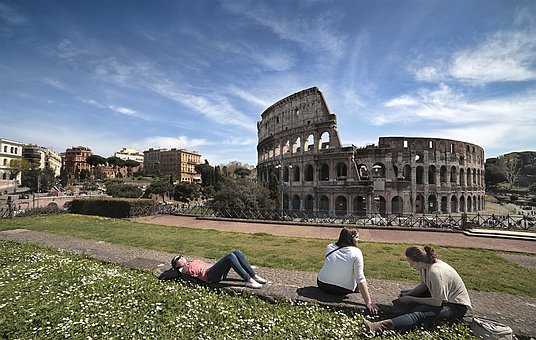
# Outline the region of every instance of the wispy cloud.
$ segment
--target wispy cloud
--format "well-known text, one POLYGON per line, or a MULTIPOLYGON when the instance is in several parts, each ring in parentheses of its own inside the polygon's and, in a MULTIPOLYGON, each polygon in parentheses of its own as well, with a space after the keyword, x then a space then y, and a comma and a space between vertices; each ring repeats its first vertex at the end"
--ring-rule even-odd
POLYGON ((178 148, 178 149, 182 148, 191 150, 198 147, 203 146, 208 144, 208 140, 201 138, 190 138, 186 136, 171 137, 167 136, 151 136, 138 141, 131 142, 131 145, 136 148, 142 150, 146 150, 150 148, 160 148, 167 149, 178 148))
POLYGON ((16 26, 26 24, 28 21, 27 17, 25 16, 16 9, 15 8, 10 6, 5 3, 0 3, 0 20, 9 25, 11 25, 16 26))
POLYGON ((68 86, 62 82, 56 79, 49 78, 46 78, 42 79, 42 82, 55 88, 64 91, 68 91, 68 86))
POLYGON ((262 108, 265 108, 269 106, 270 102, 259 97, 250 92, 232 85, 229 89, 229 92, 233 95, 241 99, 258 106, 262 108))
POLYGON ((112 111, 123 115, 140 119, 150 121, 150 117, 148 117, 137 111, 133 109, 122 106, 112 105, 107 105, 97 101, 93 99, 79 98, 80 101, 84 103, 95 107, 101 109, 108 109, 112 111))
POLYGON ((482 42, 454 53, 446 59, 437 61, 432 64, 412 69, 416 80, 427 82, 450 81, 457 81, 468 84, 477 85, 500 82, 514 82, 536 80, 536 33, 536 29, 530 29, 511 31, 499 31, 489 36, 482 42))
POLYGON ((333 28, 334 20, 329 14, 325 14, 313 17, 296 14, 286 18, 282 12, 277 12, 272 8, 266 6, 260 2, 243 2, 221 1, 223 8, 232 13, 243 16, 270 30, 282 39, 298 43, 307 48, 317 50, 322 50, 328 52, 334 56, 340 56, 344 52, 345 36, 336 32, 333 28))

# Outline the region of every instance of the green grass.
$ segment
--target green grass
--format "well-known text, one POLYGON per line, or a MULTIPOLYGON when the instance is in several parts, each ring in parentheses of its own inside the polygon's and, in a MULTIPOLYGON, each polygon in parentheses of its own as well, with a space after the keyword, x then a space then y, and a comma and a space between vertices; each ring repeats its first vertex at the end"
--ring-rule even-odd
MULTIPOLYGON (((231 295, 221 291, 181 282, 160 282, 150 273, 122 268, 118 266, 31 245, 0 241, 0 339, 51 339, 64 338, 87 339, 138 339, 157 338, 170 339, 338 339, 371 337, 365 333, 362 318, 359 314, 338 312, 324 307, 302 303, 292 305, 287 303, 270 304, 254 297, 245 295, 231 295)), ((406 339, 466 339, 471 337, 468 327, 462 325, 437 327, 431 330, 418 330, 404 334, 391 333, 381 338, 406 339)))
MULTIPOLYGON (((13 219, 0 221, 0 230, 4 229, 23 228, 89 239, 103 240, 108 242, 189 255, 193 255, 216 259, 231 250, 239 248, 245 252, 254 264, 269 267, 308 271, 318 271, 323 263, 323 254, 327 241, 323 240, 274 236, 262 233, 256 234, 248 234, 197 229, 183 228, 137 223, 125 220, 66 214, 13 219)), ((524 268, 517 264, 508 262, 493 251, 485 250, 442 247, 436 247, 441 258, 453 266, 460 274, 469 289, 494 292, 504 292, 523 296, 536 297, 536 270, 524 268)), ((416 272, 408 266, 402 254, 408 245, 361 242, 359 246, 363 252, 365 260, 365 273, 368 278, 413 281, 419 280, 416 272)))

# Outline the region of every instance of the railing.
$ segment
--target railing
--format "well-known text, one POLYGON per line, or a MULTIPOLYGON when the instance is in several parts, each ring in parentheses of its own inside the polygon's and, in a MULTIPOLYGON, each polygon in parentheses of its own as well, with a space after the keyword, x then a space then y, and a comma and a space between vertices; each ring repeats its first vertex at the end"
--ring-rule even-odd
POLYGON ((171 205, 158 208, 155 214, 187 215, 202 217, 213 217, 273 221, 283 221, 301 223, 326 224, 335 224, 361 226, 394 227, 413 229, 425 228, 430 229, 464 230, 475 228, 483 228, 487 229, 536 232, 536 216, 520 215, 506 215, 458 214, 453 215, 447 214, 423 215, 425 214, 391 215, 387 216, 376 214, 333 216, 326 212, 266 210, 256 209, 234 209, 205 206, 178 206, 171 205))

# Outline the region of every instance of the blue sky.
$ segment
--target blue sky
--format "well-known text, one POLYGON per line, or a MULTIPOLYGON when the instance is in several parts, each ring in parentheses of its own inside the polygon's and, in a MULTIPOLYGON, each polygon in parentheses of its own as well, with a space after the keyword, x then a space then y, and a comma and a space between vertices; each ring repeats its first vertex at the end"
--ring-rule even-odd
POLYGON ((0 137, 49 146, 59 151, 73 145, 86 145, 105 157, 125 146, 143 149, 150 147, 182 147, 200 151, 212 164, 236 160, 256 164, 256 122, 265 108, 275 101, 304 88, 318 85, 338 119, 338 130, 343 143, 361 145, 377 142, 377 136, 399 135, 443 137, 473 142, 485 147, 488 157, 514 150, 536 150, 536 1, 320 1, 13 1, 0 0, 0 137))

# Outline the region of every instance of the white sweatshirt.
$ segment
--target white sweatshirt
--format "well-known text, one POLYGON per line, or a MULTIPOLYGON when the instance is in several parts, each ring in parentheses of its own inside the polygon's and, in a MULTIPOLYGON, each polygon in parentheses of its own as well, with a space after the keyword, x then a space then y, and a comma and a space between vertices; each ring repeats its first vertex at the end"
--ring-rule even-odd
MULTIPOLYGON (((348 246, 335 251, 325 258, 325 262, 318 275, 318 280, 324 283, 330 284, 345 288, 354 291, 358 284, 366 281, 363 270, 363 256, 361 250, 356 247, 348 246)), ((326 249, 324 256, 338 247, 334 244, 329 244, 326 249)))

